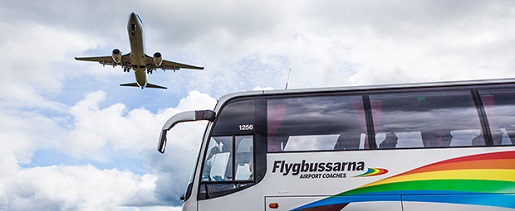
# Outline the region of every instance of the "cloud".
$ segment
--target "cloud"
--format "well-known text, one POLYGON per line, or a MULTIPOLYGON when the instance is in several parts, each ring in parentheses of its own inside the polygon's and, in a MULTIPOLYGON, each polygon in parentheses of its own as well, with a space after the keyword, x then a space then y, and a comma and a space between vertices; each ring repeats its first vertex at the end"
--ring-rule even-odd
POLYGON ((109 162, 108 158, 113 156, 113 150, 117 151, 122 150, 135 156, 142 156, 145 161, 147 170, 156 176, 156 188, 154 193, 162 202, 166 201, 168 205, 180 205, 179 196, 183 193, 188 182, 189 175, 193 169, 206 123, 202 122, 180 125, 170 131, 168 149, 165 155, 159 154, 156 149, 159 132, 164 122, 174 114, 188 110, 212 109, 217 101, 205 94, 194 91, 190 92, 188 96, 180 100, 178 105, 174 108, 163 109, 154 114, 144 109, 135 109, 128 112, 123 104, 115 104, 105 108, 99 108, 99 103, 105 99, 105 93, 99 91, 89 94, 69 110, 74 117, 74 128, 70 133, 70 142, 66 144, 67 148, 62 150, 76 157, 83 157, 96 160, 100 162, 109 162))
POLYGON ((0 160, 15 160, 20 163, 30 163, 32 153, 37 149, 42 149, 48 147, 54 147, 58 145, 59 137, 63 136, 67 132, 59 125, 63 119, 50 117, 43 114, 32 111, 17 110, 11 109, 0 109, 0 131, 0 156, 0 160))
POLYGON ((106 99, 106 93, 101 91, 97 91, 87 95, 84 99, 80 101, 70 108, 69 111, 73 118, 73 127, 70 131, 69 135, 66 139, 66 143, 62 145, 62 151, 69 153, 75 157, 87 157, 101 160, 105 158, 95 158, 92 156, 101 155, 109 156, 104 153, 96 153, 107 147, 137 153, 156 148, 159 133, 163 123, 170 117, 179 112, 189 110, 212 109, 217 101, 206 94, 195 91, 190 92, 188 96, 180 100, 177 107, 160 110, 155 114, 143 108, 139 108, 128 111, 125 105, 120 103, 114 104, 104 108, 100 108, 99 104, 106 99))
POLYGON ((4 196, 0 201, 0 208, 8 210, 59 210, 82 209, 111 209, 122 206, 131 205, 151 205, 159 202, 152 194, 155 186, 156 177, 148 174, 140 176, 128 171, 120 171, 115 169, 109 170, 101 170, 89 165, 84 166, 57 166, 39 167, 27 169, 17 169, 15 176, 1 179, 3 184, 0 194, 4 196))
POLYGON ((71 131, 63 150, 71 154, 75 157, 79 157, 95 155, 99 150, 103 149, 109 145, 116 149, 133 150, 150 149, 150 143, 143 138, 148 137, 156 137, 151 133, 159 129, 159 123, 150 112, 144 109, 135 109, 131 111, 126 111, 126 105, 118 103, 105 108, 99 108, 99 103, 105 100, 105 93, 100 91, 92 93, 88 94, 85 99, 70 108, 70 113, 73 117, 74 121, 73 123, 74 127, 71 131))
POLYGON ((119 207, 128 207, 174 205, 180 205, 179 197, 184 190, 202 139, 200 139, 206 123, 196 123, 182 125, 171 132, 167 155, 160 155, 156 149, 159 132, 163 123, 174 114, 186 110, 213 108, 216 100, 205 94, 193 91, 174 108, 163 109, 154 114, 143 108, 128 110, 124 104, 119 103, 103 107, 99 105, 107 98, 105 92, 97 91, 87 95, 69 109, 69 119, 51 119, 37 113, 20 113, 13 115, 3 114, 2 119, 10 119, 9 124, 3 124, 2 143, 2 152, 0 158, 0 199, 0 209, 15 210, 37 209, 48 210, 81 209, 113 209, 119 207), (142 157, 147 173, 137 174, 128 169, 110 168, 104 169, 88 164, 82 165, 58 164, 62 161, 54 160, 57 165, 24 167, 19 164, 30 164, 33 153, 43 149, 48 149, 72 156, 76 160, 93 161, 122 167, 122 163, 115 164, 111 162, 126 162, 115 157, 142 157), (33 115, 30 119, 21 115, 33 115))
POLYGON ((0 106, 61 110, 65 108, 64 104, 48 99, 51 96, 55 96, 61 92, 65 78, 71 78, 79 76, 79 74, 88 74, 88 72, 69 68, 68 64, 74 59, 69 55, 74 49, 87 48, 91 45, 86 42, 87 38, 76 33, 52 26, 48 26, 33 22, 23 22, 18 25, 14 25, 9 22, 0 22, 0 27, 7 27, 10 29, 0 32, 0 56, 4 59, 2 71, 0 73, 3 83, 0 84, 0 99, 4 99, 0 106))
MULTIPOLYGON (((226 5, 208 5, 209 10, 187 20, 196 24, 180 25, 185 22, 175 22, 169 17, 182 15, 176 13, 160 20, 169 22, 174 26, 179 25, 184 29, 191 29, 178 35, 193 33, 197 36, 187 36, 185 52, 195 52, 194 58, 187 61, 205 61, 206 71, 182 80, 181 87, 194 87, 204 92, 214 92, 213 96, 219 96, 223 93, 250 89, 255 86, 283 88, 286 80, 288 69, 292 68, 289 88, 302 88, 370 84, 399 83, 422 81, 458 80, 514 77, 513 67, 513 33, 505 33, 512 30, 514 15, 509 8, 513 8, 514 4, 498 1, 486 3, 480 2, 442 2, 426 1, 414 3, 404 1, 390 2, 373 1, 361 2, 323 2, 303 1, 292 3, 287 1, 276 4, 274 9, 269 9, 267 2, 257 7, 256 11, 271 11, 257 24, 248 20, 254 17, 251 12, 242 18, 231 18, 231 21, 218 21, 224 17, 241 17, 238 12, 251 5, 239 5, 240 10, 232 10, 226 5), (209 18, 220 11, 224 11, 221 18, 209 18), (202 33, 195 26, 209 23, 208 27, 201 27, 202 33), (253 25, 264 27, 244 28, 253 25)), ((176 42, 162 39, 159 43, 165 43, 172 48, 177 48, 176 42)), ((171 29, 163 31, 168 39, 178 33, 171 29)), ((174 76, 169 75, 171 81, 178 81, 174 76)))

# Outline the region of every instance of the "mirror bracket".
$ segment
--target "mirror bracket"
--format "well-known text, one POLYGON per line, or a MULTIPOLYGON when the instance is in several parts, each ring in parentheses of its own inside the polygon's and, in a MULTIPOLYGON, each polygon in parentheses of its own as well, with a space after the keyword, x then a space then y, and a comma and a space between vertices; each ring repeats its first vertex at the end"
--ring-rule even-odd
POLYGON ((173 116, 169 119, 167 120, 163 126, 158 144, 158 148, 157 148, 160 153, 164 153, 167 141, 167 132, 174 127, 178 123, 195 121, 206 120, 213 122, 215 119, 216 114, 214 111, 208 110, 197 110, 195 111, 188 111, 179 113, 173 116))

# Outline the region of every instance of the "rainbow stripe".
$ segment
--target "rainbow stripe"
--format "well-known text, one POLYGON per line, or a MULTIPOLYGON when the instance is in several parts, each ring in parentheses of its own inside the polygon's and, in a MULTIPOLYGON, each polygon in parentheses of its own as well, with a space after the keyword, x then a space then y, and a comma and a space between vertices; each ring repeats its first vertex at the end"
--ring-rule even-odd
POLYGON ((368 168, 367 172, 364 173, 353 177, 366 177, 382 175, 388 173, 388 171, 387 169, 379 168, 368 168))
POLYGON ((463 204, 502 207, 515 209, 515 151, 507 151, 466 156, 451 159, 431 164, 415 169, 356 188, 294 209, 292 210, 323 210, 334 206, 345 207, 348 203, 376 201, 404 201, 463 204))

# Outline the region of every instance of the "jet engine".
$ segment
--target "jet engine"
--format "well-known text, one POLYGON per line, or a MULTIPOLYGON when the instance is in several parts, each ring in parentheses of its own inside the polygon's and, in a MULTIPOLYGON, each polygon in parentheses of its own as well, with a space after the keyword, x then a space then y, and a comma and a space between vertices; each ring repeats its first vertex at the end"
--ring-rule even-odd
POLYGON ((156 66, 161 66, 162 62, 162 58, 161 53, 157 52, 155 53, 154 53, 153 57, 153 61, 156 66))
POLYGON ((118 49, 114 49, 112 52, 112 57, 114 62, 116 63, 120 63, 121 62, 122 54, 121 56, 121 51, 118 49))

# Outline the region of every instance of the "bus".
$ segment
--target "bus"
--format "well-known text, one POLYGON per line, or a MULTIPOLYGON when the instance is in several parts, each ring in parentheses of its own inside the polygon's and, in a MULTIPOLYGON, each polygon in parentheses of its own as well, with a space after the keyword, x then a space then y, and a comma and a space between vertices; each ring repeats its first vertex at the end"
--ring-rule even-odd
POLYGON ((175 125, 183 122, 208 120, 194 171, 183 197, 183 210, 260 210, 275 211, 284 210, 301 211, 342 210, 346 211, 359 210, 417 211, 432 210, 515 210, 515 79, 501 79, 372 86, 362 86, 301 90, 277 90, 244 92, 226 95, 220 99, 214 109, 182 112, 170 118, 163 126, 157 150, 164 154, 167 138, 166 133, 175 125))

